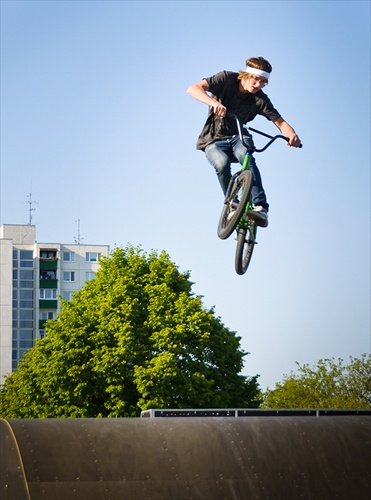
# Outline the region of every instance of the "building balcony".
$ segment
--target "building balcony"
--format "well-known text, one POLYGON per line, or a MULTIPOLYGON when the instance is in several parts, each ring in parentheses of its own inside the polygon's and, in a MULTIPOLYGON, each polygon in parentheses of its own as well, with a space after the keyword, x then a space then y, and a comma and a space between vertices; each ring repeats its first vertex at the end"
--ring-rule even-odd
POLYGON ((40 258, 39 260, 40 270, 56 270, 58 267, 58 259, 54 258, 53 260, 52 258, 46 259, 40 258))
POLYGON ((43 279, 41 278, 39 282, 39 288, 42 289, 57 289, 58 287, 58 280, 56 279, 43 279))
POLYGON ((39 308, 42 309, 57 309, 58 305, 58 301, 54 299, 42 299, 44 300, 39 300, 39 308))

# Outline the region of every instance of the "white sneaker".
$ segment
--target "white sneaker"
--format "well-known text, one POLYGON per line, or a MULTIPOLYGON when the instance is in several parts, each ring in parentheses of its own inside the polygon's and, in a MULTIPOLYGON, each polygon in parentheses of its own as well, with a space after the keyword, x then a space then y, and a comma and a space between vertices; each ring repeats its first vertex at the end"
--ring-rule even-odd
POLYGON ((229 222, 233 216, 235 212, 235 209, 232 207, 230 212, 229 213, 227 217, 227 221, 229 222))
POLYGON ((230 205, 231 210, 230 211, 227 217, 228 222, 231 218, 232 218, 237 207, 239 203, 239 201, 236 197, 235 199, 230 205))
POLYGON ((249 218, 255 220, 257 225, 261 227, 267 227, 268 225, 268 214, 267 209, 266 209, 261 206, 254 206, 252 210, 249 210, 247 214, 249 218))

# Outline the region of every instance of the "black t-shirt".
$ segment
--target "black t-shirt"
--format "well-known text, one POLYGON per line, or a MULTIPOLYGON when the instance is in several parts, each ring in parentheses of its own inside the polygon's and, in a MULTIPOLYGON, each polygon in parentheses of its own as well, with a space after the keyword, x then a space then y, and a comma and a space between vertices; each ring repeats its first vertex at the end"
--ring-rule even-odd
MULTIPOLYGON (((246 123, 253 120, 258 114, 264 116, 268 119, 274 121, 282 117, 280 114, 273 106, 267 95, 261 90, 253 94, 240 92, 239 87, 238 73, 227 71, 223 71, 205 79, 209 86, 209 90, 215 99, 222 103, 227 109, 227 111, 238 116, 242 123, 246 123)), ((210 106, 207 120, 197 142, 197 149, 204 150, 208 144, 219 139, 226 139, 238 134, 236 122, 232 117, 221 118, 214 114, 213 110, 210 106)))

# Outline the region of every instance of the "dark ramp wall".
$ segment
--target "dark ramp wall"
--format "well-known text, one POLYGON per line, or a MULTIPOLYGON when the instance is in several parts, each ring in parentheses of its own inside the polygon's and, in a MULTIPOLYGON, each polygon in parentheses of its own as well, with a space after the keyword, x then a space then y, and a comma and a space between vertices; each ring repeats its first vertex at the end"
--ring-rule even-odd
POLYGON ((370 500, 370 452, 371 416, 358 416, 298 417, 201 418, 113 419, 64 419, 0 420, 0 494, 1 500, 143 500, 150 499, 187 500, 249 499, 291 500, 353 500, 370 500))

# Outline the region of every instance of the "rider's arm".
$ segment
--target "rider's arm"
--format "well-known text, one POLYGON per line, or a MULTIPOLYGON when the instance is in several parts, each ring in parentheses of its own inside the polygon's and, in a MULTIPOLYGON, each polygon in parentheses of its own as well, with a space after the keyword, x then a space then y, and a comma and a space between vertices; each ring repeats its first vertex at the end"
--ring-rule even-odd
POLYGON ((226 115, 226 108, 219 102, 208 94, 209 86, 206 80, 201 80, 201 81, 192 85, 188 88, 187 93, 192 97, 212 107, 216 115, 223 117, 226 115))
POLYGON ((283 135, 289 138, 288 146, 289 145, 290 146, 299 147, 301 143, 300 139, 293 128, 284 120, 281 118, 278 119, 274 121, 274 123, 279 129, 283 135))

